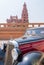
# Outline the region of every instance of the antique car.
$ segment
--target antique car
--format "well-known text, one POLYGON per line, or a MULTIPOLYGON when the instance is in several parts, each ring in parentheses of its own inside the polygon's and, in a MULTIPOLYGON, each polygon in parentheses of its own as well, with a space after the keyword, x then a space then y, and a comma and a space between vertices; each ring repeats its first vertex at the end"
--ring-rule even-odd
MULTIPOLYGON (((13 51, 12 51, 12 56, 14 59, 17 59, 18 58, 18 61, 20 60, 20 62, 23 56, 26 54, 27 57, 29 53, 29 58, 31 54, 29 52, 31 52, 33 56, 33 53, 35 53, 35 54, 37 53, 39 54, 37 51, 44 53, 44 28, 36 28, 36 29, 30 29, 30 30, 28 30, 28 33, 26 32, 24 36, 22 36, 22 37, 14 40, 10 40, 10 42, 14 44, 15 48, 13 49, 13 51), (15 51, 17 51, 15 56, 15 51), (30 31, 31 33, 29 33, 30 31), (36 53, 35 53, 36 50, 36 53), (19 56, 20 53, 20 56, 19 56), (37 32, 39 32, 37 33, 37 32), (17 48, 15 49, 15 48, 17 48), (27 34, 27 35, 26 35, 27 34)), ((18 65, 32 65, 32 64, 25 64, 25 63, 24 64, 18 63, 18 65)), ((23 60, 22 61, 23 62, 23 60)), ((35 56, 35 55, 34 55, 35 56)), ((34 58, 34 57, 33 57, 34 58)), ((23 58, 24 59, 24 58, 23 58)))
MULTIPOLYGON (((36 59, 38 62, 39 56, 41 59, 42 55, 44 55, 43 53, 44 53, 44 28, 41 27, 41 28, 33 28, 33 29, 30 29, 26 31, 26 33, 24 34, 24 36, 21 37, 16 39, 10 39, 10 40, 8 40, 8 42, 10 45, 13 45, 15 47, 12 49, 10 54, 12 55, 12 63, 13 65, 33 65, 32 63, 33 63, 33 60, 32 59, 34 59, 35 60, 36 59), (27 57, 28 58, 27 63, 25 63, 25 57, 27 57), (31 58, 30 57, 31 56, 31 58), (35 58, 35 57, 37 57, 35 58), (24 62, 24 63, 23 62, 24 62), (29 63, 28 62, 29 62, 29 63), (28 64, 27 63, 28 63, 28 64)), ((2 54, 0 55, 0 59, 4 59, 5 58, 5 53, 7 50, 6 50, 6 45, 4 45, 4 49, 3 50, 2 49, 0 53, 2 52, 2 54), (1 56, 3 56, 1 57, 1 56), (4 54, 3 53, 4 53, 4 54), (2 55, 3 54, 3 55, 2 55)), ((4 65, 4 61, 2 62, 2 60, 1 60, 1 62, 0 62, 1 64, 0 65, 4 65)), ((5 65, 9 65, 10 64, 11 65, 9 61, 9 64, 5 64, 5 65)), ((34 65, 35 65, 35 61, 34 61, 34 65)), ((7 53, 8 54, 8 53, 7 53)), ((44 57, 43 57, 44 58, 44 57)))

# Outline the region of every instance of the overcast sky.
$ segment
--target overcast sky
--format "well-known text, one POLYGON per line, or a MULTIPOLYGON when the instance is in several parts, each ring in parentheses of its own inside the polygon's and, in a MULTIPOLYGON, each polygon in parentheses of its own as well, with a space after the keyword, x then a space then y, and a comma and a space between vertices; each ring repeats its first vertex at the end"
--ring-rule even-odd
POLYGON ((44 0, 0 0, 0 21, 1 23, 7 21, 5 20, 11 16, 9 15, 14 15, 12 16, 18 15, 19 19, 21 16, 22 10, 24 2, 26 2, 28 11, 29 18, 29 22, 34 22, 32 23, 36 22, 34 23, 38 22, 42 22, 40 23, 44 22, 44 0))

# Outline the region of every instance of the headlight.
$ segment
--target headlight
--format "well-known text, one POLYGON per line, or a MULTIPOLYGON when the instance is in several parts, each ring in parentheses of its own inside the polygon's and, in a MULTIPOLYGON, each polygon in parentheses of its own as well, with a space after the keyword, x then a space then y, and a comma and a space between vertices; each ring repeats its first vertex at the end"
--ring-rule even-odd
POLYGON ((9 40, 10 44, 15 45, 13 46, 18 48, 19 47, 18 43, 14 40, 9 40))
POLYGON ((16 61, 18 57, 18 53, 15 47, 13 50, 12 48, 11 54, 12 52, 13 63, 15 59, 16 61))

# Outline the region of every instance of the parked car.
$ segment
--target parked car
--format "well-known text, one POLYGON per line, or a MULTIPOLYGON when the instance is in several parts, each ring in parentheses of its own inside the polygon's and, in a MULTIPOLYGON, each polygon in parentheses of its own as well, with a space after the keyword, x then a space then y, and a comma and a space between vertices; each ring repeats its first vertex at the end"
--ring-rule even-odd
MULTIPOLYGON (((32 55, 33 55, 34 51, 36 51, 36 53, 35 54, 36 54, 36 53, 39 54, 39 53, 37 53, 37 51, 43 52, 44 53, 44 35, 43 35, 44 34, 44 28, 34 28, 34 29, 29 29, 25 34, 24 36, 22 36, 22 37, 14 40, 10 40, 10 42, 12 42, 14 44, 14 46, 16 46, 16 51, 19 52, 20 51, 21 53, 20 53, 20 57, 18 57, 19 59, 21 59, 23 55, 24 56, 26 54, 26 56, 28 56, 27 53, 32 52, 32 55), (19 51, 17 51, 17 49, 19 49, 19 51), (28 32, 28 34, 27 33, 28 32), (29 32, 28 32, 29 31, 29 32)), ((20 64, 18 63, 18 65, 27 65, 25 63, 24 64, 21 64, 21 63, 20 64)), ((13 52, 14 56, 13 56, 13 59, 15 57, 15 54, 13 52)), ((19 56, 19 53, 17 53, 17 55, 16 56, 19 56)), ((29 54, 29 58, 31 54, 29 54)), ((29 65, 32 65, 32 64, 29 64, 29 65)), ((35 57, 36 55, 34 55, 35 57)), ((25 59, 23 58, 23 59, 25 59)), ((32 58, 32 57, 31 57, 32 58)), ((33 57, 34 58, 34 57, 33 57)), ((17 58, 16 58, 17 59, 17 58)), ((23 61, 22 61, 23 62, 23 61)), ((25 62, 25 61, 24 61, 25 62)))

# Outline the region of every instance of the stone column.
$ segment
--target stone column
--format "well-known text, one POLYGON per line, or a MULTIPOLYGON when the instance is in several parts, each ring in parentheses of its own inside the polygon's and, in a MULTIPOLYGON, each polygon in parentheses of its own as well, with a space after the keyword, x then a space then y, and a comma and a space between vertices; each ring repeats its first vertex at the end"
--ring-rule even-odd
POLYGON ((7 46, 5 58, 5 64, 3 65, 12 65, 12 59, 11 50, 15 47, 13 45, 9 44, 7 46))

